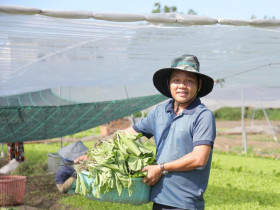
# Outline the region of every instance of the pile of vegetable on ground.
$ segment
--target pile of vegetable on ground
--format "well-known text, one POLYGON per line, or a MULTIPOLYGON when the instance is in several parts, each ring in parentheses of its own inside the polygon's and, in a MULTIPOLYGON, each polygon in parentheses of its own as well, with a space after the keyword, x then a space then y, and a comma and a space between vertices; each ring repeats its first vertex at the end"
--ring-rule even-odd
POLYGON ((83 163, 76 167, 77 172, 77 179, 76 192, 85 195, 91 193, 94 187, 94 197, 99 198, 101 194, 110 193, 113 189, 117 189, 119 195, 121 194, 123 189, 127 188, 130 196, 132 192, 131 193, 132 178, 139 177, 145 177, 147 173, 140 170, 147 165, 156 164, 154 155, 152 151, 144 147, 142 143, 137 141, 137 139, 141 138, 143 134, 128 134, 118 130, 111 139, 105 140, 96 145, 93 149, 88 149, 87 160, 83 163), (94 182, 90 188, 86 187, 81 174, 81 170, 87 170, 89 173, 89 177, 93 178, 94 182))

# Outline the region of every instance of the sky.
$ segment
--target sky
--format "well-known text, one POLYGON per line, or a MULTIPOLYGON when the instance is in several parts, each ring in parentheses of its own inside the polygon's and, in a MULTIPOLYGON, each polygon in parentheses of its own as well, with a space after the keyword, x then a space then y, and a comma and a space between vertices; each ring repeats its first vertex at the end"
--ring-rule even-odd
POLYGON ((177 6, 177 12, 187 13, 189 9, 194 10, 199 16, 206 16, 218 19, 219 18, 241 19, 250 20, 253 15, 258 19, 263 19, 263 17, 280 19, 280 0, 203 0, 0 0, 0 5, 16 5, 32 7, 43 9, 47 9, 84 10, 96 12, 106 12, 129 13, 146 14, 151 13, 153 9, 157 9, 154 5, 157 1, 163 6, 177 6))

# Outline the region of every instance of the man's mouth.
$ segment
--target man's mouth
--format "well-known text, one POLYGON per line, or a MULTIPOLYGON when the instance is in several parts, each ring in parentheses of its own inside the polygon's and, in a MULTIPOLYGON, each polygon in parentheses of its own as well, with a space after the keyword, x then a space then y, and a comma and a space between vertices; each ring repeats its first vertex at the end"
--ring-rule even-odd
POLYGON ((177 92, 177 95, 183 97, 184 97, 188 94, 185 92, 177 92))

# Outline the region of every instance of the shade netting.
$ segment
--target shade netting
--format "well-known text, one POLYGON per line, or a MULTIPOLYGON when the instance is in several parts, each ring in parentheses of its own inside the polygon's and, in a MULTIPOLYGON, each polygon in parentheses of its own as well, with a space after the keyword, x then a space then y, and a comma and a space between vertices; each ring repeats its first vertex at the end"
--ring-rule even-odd
POLYGON ((30 141, 35 140, 48 139, 72 134, 95 127, 102 124, 127 116, 128 114, 140 111, 160 102, 166 98, 161 95, 137 97, 129 99, 105 101, 99 102, 70 104, 69 100, 68 102, 55 97, 50 90, 46 90, 10 97, 5 97, 0 99, 2 104, 12 103, 14 106, 2 106, 0 113, 1 115, 0 128, 1 133, 0 142, 6 142, 30 141), (57 102, 62 105, 57 106, 57 102), (24 105, 25 103, 30 105, 24 105))
POLYGON ((280 20, 233 20, 194 16, 173 13, 167 14, 125 14, 95 13, 91 11, 59 11, 0 5, 0 142, 17 141, 30 141, 64 136, 94 127, 134 113, 152 106, 166 99, 153 87, 152 80, 153 73, 160 68, 169 67, 173 58, 183 54, 193 54, 197 56, 201 64, 201 72, 211 76, 216 82, 213 92, 204 98, 204 102, 217 107, 223 101, 224 106, 228 102, 229 106, 239 106, 241 99, 239 93, 243 88, 250 105, 258 107, 262 100, 265 107, 279 107, 279 93, 280 61, 279 57, 280 35, 280 20))

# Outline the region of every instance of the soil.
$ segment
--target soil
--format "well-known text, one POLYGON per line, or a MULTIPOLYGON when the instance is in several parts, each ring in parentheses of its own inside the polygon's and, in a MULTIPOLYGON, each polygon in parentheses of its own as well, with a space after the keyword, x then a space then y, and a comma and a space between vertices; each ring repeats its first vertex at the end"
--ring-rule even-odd
MULTIPOLYGON (((280 159, 280 121, 271 121, 271 127, 267 121, 253 121, 249 120, 244 122, 244 126, 246 133, 247 151, 250 150, 254 155, 275 158, 280 159), (275 136, 278 139, 274 139, 275 136), (271 129, 272 126, 273 132, 271 129)), ((218 131, 215 143, 214 149, 220 151, 237 153, 241 152, 243 147, 242 144, 243 139, 242 134, 242 126, 240 121, 216 121, 217 125, 218 131), (220 131, 219 133, 219 128, 227 128, 226 131, 220 131)))
MULTIPOLYGON (((65 194, 59 193, 56 187, 54 179, 56 174, 52 173, 46 173, 48 174, 37 176, 27 176, 23 205, 5 207, 8 209, 26 210, 49 209, 58 210, 56 209, 69 209, 64 206, 61 208, 61 206, 58 202, 61 198, 68 196, 72 196, 69 194, 65 194)), ((1 167, 7 164, 8 162, 7 158, 0 158, 0 167, 1 167)))
MULTIPOLYGON (((28 176, 26 185, 25 194, 23 205, 15 206, 11 209, 25 210, 48 209, 54 209, 52 210, 61 209, 75 209, 59 204, 59 200, 63 198, 63 197, 72 196, 71 194, 63 194, 59 193, 56 187, 54 179, 55 174, 50 173, 40 176, 28 176)), ((241 133, 236 132, 233 134, 229 135, 231 129, 242 126, 240 122, 225 121, 221 122, 217 121, 217 128, 227 128, 227 132, 218 132, 215 143, 214 149, 222 151, 233 151, 234 153, 234 148, 238 147, 242 147, 242 137, 241 133)), ((277 150, 280 151, 280 143, 272 141, 267 142, 265 141, 258 141, 254 140, 253 135, 247 134, 247 144, 254 148, 254 152, 264 156, 270 156, 280 158, 279 152, 278 154, 271 153, 269 154, 264 154, 260 151, 272 149, 273 151, 277 150)), ((0 158, 0 167, 1 167, 8 163, 7 158, 0 158)), ((256 125, 267 126, 267 121, 259 121, 254 123, 256 125)), ((273 122, 273 125, 276 126, 280 125, 280 122, 273 122)), ((245 122, 246 127, 250 125, 250 122, 245 122)), ((271 139, 271 135, 267 137, 271 139)), ((278 137, 279 139, 279 133, 277 133, 278 137)))

